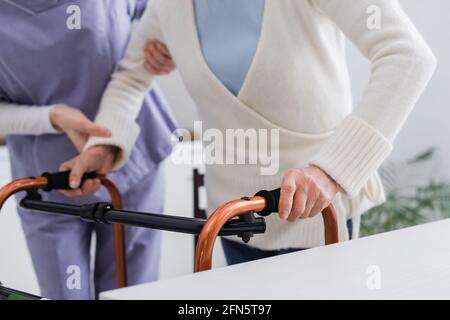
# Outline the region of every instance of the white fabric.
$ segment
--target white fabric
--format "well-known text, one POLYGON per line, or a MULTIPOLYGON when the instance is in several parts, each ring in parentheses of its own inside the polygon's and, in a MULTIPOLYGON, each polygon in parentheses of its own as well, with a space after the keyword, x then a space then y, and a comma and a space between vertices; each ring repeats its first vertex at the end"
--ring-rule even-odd
POLYGON ((50 112, 52 106, 39 107, 18 105, 4 102, 0 102, 0 134, 9 135, 32 135, 51 134, 60 133, 52 125, 50 119, 50 112))
MULTIPOLYGON (((250 70, 238 96, 232 95, 214 75, 204 61, 198 39, 192 1, 166 0, 154 0, 141 21, 124 58, 108 87, 102 101, 97 123, 113 130, 114 136, 108 144, 124 145, 124 137, 128 138, 120 166, 124 162, 138 134, 124 129, 133 128, 143 96, 150 86, 153 76, 145 70, 143 49, 146 40, 156 38, 167 44, 188 89, 198 106, 204 127, 222 130, 239 128, 280 129, 280 172, 273 176, 261 176, 258 165, 209 166, 206 172, 206 178, 210 210, 224 202, 265 188, 278 187, 285 169, 315 164, 322 168, 344 188, 346 195, 338 195, 334 202, 337 207, 341 241, 347 239, 345 220, 359 210, 368 190, 376 197, 370 197, 372 205, 383 201, 385 195, 379 182, 368 188, 369 183, 380 180, 376 171, 392 149, 392 142, 427 84, 436 66, 436 60, 429 48, 396 1, 392 0, 297 0, 267 1, 259 46, 250 70), (354 112, 345 57, 344 36, 348 37, 372 63, 371 79, 363 97, 354 112), (381 28, 370 29, 367 24, 370 17, 367 8, 377 6, 381 12, 381 28), (111 126, 110 117, 122 116, 122 123, 117 127, 111 126)), ((319 217, 292 224, 282 222, 274 215, 268 219, 268 232, 253 238, 250 245, 264 249, 278 249, 290 247, 311 247, 323 243, 323 223, 319 217)), ((95 145, 95 140, 90 140, 87 147, 95 145)))

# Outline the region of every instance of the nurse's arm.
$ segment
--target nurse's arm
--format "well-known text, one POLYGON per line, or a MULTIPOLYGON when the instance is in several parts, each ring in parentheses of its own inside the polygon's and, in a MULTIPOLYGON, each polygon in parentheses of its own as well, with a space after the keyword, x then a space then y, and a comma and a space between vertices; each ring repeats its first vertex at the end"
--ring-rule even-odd
POLYGON ((159 0, 153 0, 148 7, 133 34, 126 52, 125 56, 119 64, 117 71, 113 74, 101 101, 99 112, 95 120, 96 124, 106 127, 112 132, 112 138, 107 138, 91 137, 83 149, 87 150, 96 146, 114 146, 118 151, 112 170, 116 170, 122 167, 128 160, 132 150, 140 132, 136 119, 140 111, 145 96, 149 91, 155 75, 145 69, 145 58, 144 51, 147 40, 158 39, 163 42, 156 11, 159 4, 159 0))
POLYGON ((364 94, 356 109, 336 128, 335 132, 320 152, 311 163, 321 168, 328 174, 351 196, 356 196, 390 153, 392 149, 392 143, 429 81, 436 67, 436 59, 426 43, 399 5, 398 1, 386 0, 313 0, 318 9, 332 20, 371 62, 371 78, 364 94), (370 24, 371 15, 378 14, 381 22, 379 26, 370 24))
POLYGON ((81 151, 85 144, 88 136, 111 137, 110 131, 97 125, 92 122, 79 110, 62 104, 47 106, 35 106, 14 104, 0 101, 0 134, 5 135, 33 135, 56 134, 66 133, 76 148, 81 151))
POLYGON ((46 107, 28 106, 19 105, 0 101, 0 134, 7 135, 30 135, 53 134, 60 133, 52 124, 50 118, 50 112, 53 107, 51 106, 46 107))

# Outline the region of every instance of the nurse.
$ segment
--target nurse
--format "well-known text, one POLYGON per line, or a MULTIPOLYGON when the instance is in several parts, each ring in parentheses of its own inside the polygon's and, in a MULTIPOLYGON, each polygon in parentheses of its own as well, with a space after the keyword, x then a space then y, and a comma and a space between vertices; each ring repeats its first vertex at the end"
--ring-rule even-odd
MULTIPOLYGON (((435 70, 437 59, 396 0, 292 0, 274 1, 266 0, 156 0, 145 14, 119 68, 106 90, 96 123, 109 128, 113 133, 113 138, 91 137, 80 156, 65 165, 72 169, 73 187, 78 187, 81 173, 104 166, 115 170, 125 163, 132 139, 114 151, 104 146, 113 145, 123 130, 111 121, 118 115, 131 126, 139 109, 139 97, 151 84, 157 69, 169 60, 155 51, 146 56, 144 51, 147 41, 156 39, 166 44, 198 109, 204 128, 222 132, 224 137, 229 130, 265 132, 279 130, 279 141, 271 141, 278 148, 279 170, 271 175, 261 174, 265 163, 215 163, 207 166, 205 176, 209 212, 229 200, 251 195, 261 189, 281 188, 279 217, 273 215, 267 218, 267 233, 253 237, 248 246, 238 242, 236 238, 226 241, 225 251, 229 262, 235 263, 323 245, 323 222, 319 213, 332 202, 336 208, 341 242, 349 239, 349 226, 353 225, 352 236, 357 237, 361 213, 365 208, 379 204, 384 200, 384 193, 377 170, 393 149, 393 142, 435 70), (353 42, 371 63, 371 77, 363 96, 357 105, 353 104, 345 52, 345 37, 353 42), (108 155, 102 162, 94 155, 103 151, 108 155)), ((247 147, 220 150, 232 159, 258 153, 262 149, 247 147)))
MULTIPOLYGON (((76 156, 85 143, 87 136, 112 137, 110 130, 95 125, 90 121, 97 115, 102 95, 125 50, 133 21, 139 17, 146 5, 146 1, 133 0, 127 1, 105 0, 98 1, 40 0, 0 0, 0 132, 8 135, 7 142, 10 154, 13 179, 57 171, 62 163, 76 156), (77 11, 80 15, 79 28, 69 28, 67 22, 77 11)), ((85 223, 73 218, 38 214, 18 208, 34 267, 43 296, 52 299, 93 299, 99 292, 115 288, 116 282, 112 226, 85 223), (96 236, 95 256, 91 262, 90 249, 93 232, 96 236), (93 275, 89 269, 94 266, 93 275)), ((122 169, 109 176, 118 184, 124 198, 124 206, 131 210, 162 213, 164 200, 164 180, 161 162, 172 150, 171 134, 175 129, 174 120, 163 97, 156 89, 140 93, 140 109, 136 124, 131 127, 117 116, 112 121, 125 130, 116 137, 124 143, 129 140, 128 133, 137 138, 137 145, 130 149, 129 161, 122 169)), ((161 234, 157 231, 126 227, 126 247, 128 262, 129 285, 157 280, 158 276, 161 234)), ((43 195, 45 200, 78 204, 110 200, 104 189, 92 196, 70 199, 58 192, 43 195)), ((98 189, 100 182, 93 180, 85 185, 84 192, 98 189)))

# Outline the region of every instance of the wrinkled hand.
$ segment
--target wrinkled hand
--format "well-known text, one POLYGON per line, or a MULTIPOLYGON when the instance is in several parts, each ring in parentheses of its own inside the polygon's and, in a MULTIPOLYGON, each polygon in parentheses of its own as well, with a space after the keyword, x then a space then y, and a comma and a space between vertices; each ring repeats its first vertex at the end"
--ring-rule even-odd
POLYGON ((144 49, 145 61, 145 68, 150 72, 156 75, 165 75, 170 73, 176 69, 176 67, 171 55, 166 45, 161 42, 157 40, 149 40, 146 44, 144 49))
POLYGON ((91 195, 97 192, 101 186, 100 179, 90 179, 85 181, 82 186, 80 186, 82 177, 85 173, 92 172, 96 172, 100 174, 106 174, 112 170, 119 150, 115 147, 111 146, 95 146, 83 152, 78 156, 71 160, 61 165, 60 170, 63 171, 71 170, 70 180, 70 187, 74 190, 66 191, 60 191, 65 195, 70 197, 85 196, 91 195))
POLYGON ((291 222, 316 216, 324 209, 331 204, 331 201, 338 192, 342 191, 339 185, 322 170, 314 165, 303 169, 291 169, 285 174, 282 182, 279 209, 280 218, 291 222))
POLYGON ((88 119, 80 110, 64 105, 57 105, 50 110, 50 120, 54 128, 59 131, 66 133, 78 151, 82 150, 89 136, 107 137, 111 137, 111 131, 108 129, 97 125, 88 119))

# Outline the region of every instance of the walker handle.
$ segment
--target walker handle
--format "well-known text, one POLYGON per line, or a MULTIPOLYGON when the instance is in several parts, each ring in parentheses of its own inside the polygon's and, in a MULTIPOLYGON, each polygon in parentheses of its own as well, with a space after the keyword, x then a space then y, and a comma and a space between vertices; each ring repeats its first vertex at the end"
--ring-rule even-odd
MULTIPOLYGON (((339 240, 339 233, 337 217, 336 211, 333 205, 331 204, 322 211, 322 215, 324 223, 325 233, 325 242, 328 246, 328 244, 337 243, 339 240)), ((266 206, 262 211, 256 212, 261 216, 267 216, 275 212, 278 212, 279 208, 278 209, 280 199, 281 189, 279 188, 271 191, 263 190, 258 192, 254 197, 261 197, 265 199, 266 206)))
POLYGON ((279 208, 278 208, 280 200, 281 189, 280 188, 269 191, 267 190, 262 190, 255 194, 255 196, 259 196, 264 198, 266 202, 266 207, 261 211, 257 214, 264 217, 268 216, 273 213, 278 212, 279 208))
MULTIPOLYGON (((43 189, 46 193, 55 190, 71 190, 70 184, 69 180, 71 171, 62 171, 64 172, 50 173, 47 172, 41 175, 47 178, 48 182, 47 186, 43 189)), ((100 176, 95 172, 91 172, 83 175, 81 181, 81 186, 86 180, 98 178, 100 176)))
MULTIPOLYGON (((0 210, 9 197, 21 191, 25 191, 39 189, 49 191, 56 189, 69 189, 69 183, 70 171, 65 172, 51 173, 45 173, 41 176, 36 178, 31 178, 19 179, 11 182, 2 188, 0 188, 0 210)), ((125 238, 124 225, 116 224, 113 226, 114 230, 114 240, 116 260, 116 267, 118 286, 120 288, 127 286, 127 271, 125 238)), ((82 181, 89 179, 99 178, 101 180, 101 184, 107 189, 111 197, 112 204, 115 209, 121 210, 123 206, 122 198, 119 190, 115 184, 104 175, 99 175, 95 173, 89 173, 82 176, 82 181)))
MULTIPOLYGON (((253 198, 242 198, 239 200, 230 201, 219 208, 211 215, 201 231, 197 245, 195 261, 195 272, 205 271, 211 269, 212 264, 213 250, 215 241, 222 227, 230 220, 238 216, 246 215, 251 212, 255 212, 262 216, 267 216, 278 211, 278 205, 280 198, 281 189, 277 189, 270 191, 264 190, 258 192, 253 198)), ((326 246, 327 245, 339 242, 339 232, 336 212, 332 204, 331 204, 322 211, 322 216, 324 225, 325 241, 326 246)))

